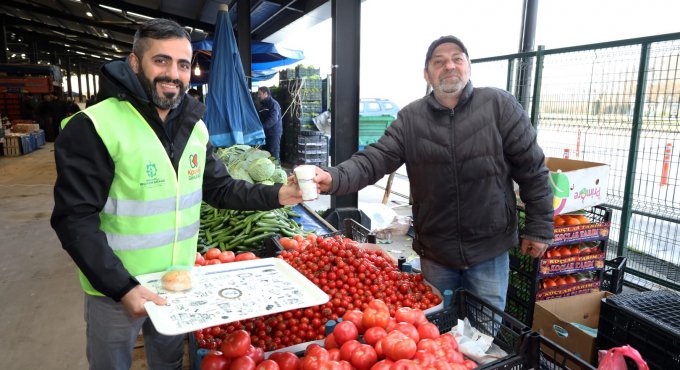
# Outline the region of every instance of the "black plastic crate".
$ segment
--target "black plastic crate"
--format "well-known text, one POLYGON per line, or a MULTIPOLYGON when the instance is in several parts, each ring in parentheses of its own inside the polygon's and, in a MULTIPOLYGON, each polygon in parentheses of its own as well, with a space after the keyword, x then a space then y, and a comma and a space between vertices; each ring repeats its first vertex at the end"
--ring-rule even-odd
POLYGON ((344 228, 344 235, 350 238, 355 241, 362 243, 376 243, 376 235, 370 232, 370 230, 354 220, 355 219, 347 218, 343 220, 344 228))
POLYGON ((595 368, 585 361, 549 339, 533 331, 529 337, 529 343, 527 357, 529 362, 530 368, 534 369, 549 370, 595 370, 595 368))
POLYGON ((608 297, 602 300, 598 329, 597 348, 604 350, 628 344, 639 351, 652 370, 680 369, 680 295, 667 291, 649 291, 645 292, 617 295, 608 297))
POLYGON ((611 260, 605 260, 605 266, 606 266, 601 275, 601 284, 600 289, 603 291, 608 291, 617 294, 622 293, 624 282, 624 277, 627 260, 625 257, 618 257, 611 260))
POLYGON ((483 333, 494 337, 494 343, 507 353, 507 357, 479 367, 478 369, 528 369, 525 354, 527 350, 527 337, 531 332, 530 328, 469 291, 463 289, 456 291, 453 305, 427 315, 428 320, 436 325, 442 334, 448 332, 457 324, 458 318, 463 319, 467 318, 472 326, 483 333))

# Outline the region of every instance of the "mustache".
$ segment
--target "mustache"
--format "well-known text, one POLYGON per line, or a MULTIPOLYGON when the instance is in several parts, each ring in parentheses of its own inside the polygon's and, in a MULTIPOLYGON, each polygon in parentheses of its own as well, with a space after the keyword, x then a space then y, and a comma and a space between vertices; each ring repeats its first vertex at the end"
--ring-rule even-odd
POLYGON ((153 79, 154 86, 155 85, 159 83, 172 83, 178 85, 180 88, 180 90, 183 90, 184 86, 183 82, 181 80, 177 79, 171 79, 168 77, 157 77, 153 79))

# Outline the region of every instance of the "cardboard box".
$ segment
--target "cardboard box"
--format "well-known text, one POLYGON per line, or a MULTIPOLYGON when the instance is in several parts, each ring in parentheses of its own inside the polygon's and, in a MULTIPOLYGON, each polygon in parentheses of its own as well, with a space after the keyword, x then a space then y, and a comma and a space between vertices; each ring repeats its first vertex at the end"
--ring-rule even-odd
POLYGON ((589 293, 544 301, 536 302, 532 329, 563 347, 577 356, 594 365, 597 353, 595 346, 597 337, 591 335, 571 323, 577 323, 594 329, 598 329, 601 302, 602 298, 613 294, 608 292, 593 292, 589 293))
POLYGON ((550 171, 550 181, 555 197, 554 202, 555 214, 562 214, 580 210, 606 202, 609 169, 609 165, 601 163, 566 159, 560 158, 548 157, 545 161, 546 165, 550 171))

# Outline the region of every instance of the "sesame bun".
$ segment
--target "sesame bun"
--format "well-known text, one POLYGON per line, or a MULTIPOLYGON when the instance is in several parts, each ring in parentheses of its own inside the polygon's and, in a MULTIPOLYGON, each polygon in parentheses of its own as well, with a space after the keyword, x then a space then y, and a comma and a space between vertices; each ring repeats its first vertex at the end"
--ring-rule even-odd
POLYGON ((191 289, 192 282, 191 281, 191 275, 189 270, 173 270, 165 273, 161 278, 162 286, 165 290, 172 291, 183 291, 191 289))

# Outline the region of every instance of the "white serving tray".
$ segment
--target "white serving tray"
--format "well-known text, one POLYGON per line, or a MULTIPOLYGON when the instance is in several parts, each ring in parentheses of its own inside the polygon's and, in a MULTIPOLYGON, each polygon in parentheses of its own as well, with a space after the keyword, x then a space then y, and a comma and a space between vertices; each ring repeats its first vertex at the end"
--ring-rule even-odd
POLYGON ((159 306, 151 302, 146 302, 144 306, 158 332, 167 335, 177 335, 204 328, 260 316, 287 311, 292 309, 315 306, 328 302, 328 295, 283 260, 276 258, 259 259, 198 267, 193 267, 191 271, 192 288, 184 292, 173 292, 163 289, 160 280, 164 272, 154 273, 136 276, 141 284, 168 300, 168 306, 159 306))

